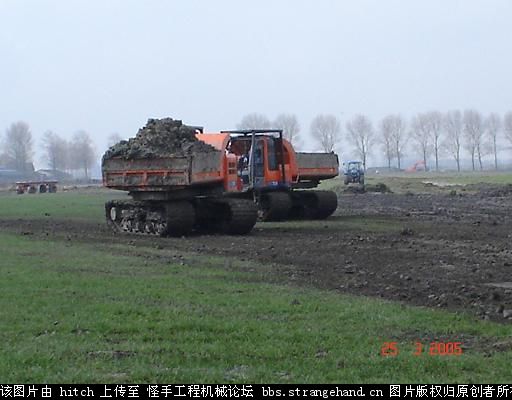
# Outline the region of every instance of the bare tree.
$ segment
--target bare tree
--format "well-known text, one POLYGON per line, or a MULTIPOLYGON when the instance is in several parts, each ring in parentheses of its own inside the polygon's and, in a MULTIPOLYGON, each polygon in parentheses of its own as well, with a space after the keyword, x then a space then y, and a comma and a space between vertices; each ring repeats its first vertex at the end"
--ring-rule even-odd
POLYGON ((404 119, 399 115, 394 115, 389 117, 391 117, 393 122, 392 127, 392 138, 394 145, 394 149, 397 160, 397 165, 398 169, 401 169, 401 160, 404 154, 404 149, 407 142, 406 123, 404 119))
POLYGON ((397 167, 401 169, 401 159, 403 156, 403 149, 405 145, 407 137, 406 134, 406 125, 404 119, 399 115, 388 115, 380 122, 381 141, 384 146, 384 152, 388 161, 388 167, 391 167, 391 162, 395 157, 397 160, 397 167))
POLYGON ((22 121, 15 122, 7 129, 4 146, 4 152, 5 150, 4 158, 8 163, 11 166, 17 170, 25 172, 29 171, 29 165, 32 161, 33 153, 33 148, 32 135, 28 124, 22 121))
POLYGON ((356 115, 351 121, 347 122, 346 127, 348 133, 351 137, 356 147, 356 150, 363 163, 364 168, 366 168, 368 156, 369 156, 373 142, 374 133, 372 124, 368 117, 361 115, 356 115))
POLYGON ((84 131, 78 131, 74 136, 71 145, 72 160, 74 161, 73 165, 74 169, 83 169, 86 180, 89 176, 88 172, 95 160, 95 152, 93 143, 88 133, 84 131))
POLYGON ((111 147, 116 144, 122 140, 123 140, 121 136, 117 133, 113 133, 109 135, 107 139, 107 143, 108 147, 111 147))
POLYGON ((53 171, 58 170, 62 170, 66 169, 67 165, 68 157, 68 143, 62 138, 53 132, 48 130, 43 136, 42 141, 44 151, 43 158, 47 164, 53 171))
POLYGON ((416 145, 422 156, 425 168, 426 171, 428 168, 427 160, 432 151, 432 147, 430 129, 430 122, 427 114, 422 114, 420 113, 413 118, 411 125, 411 130, 410 134, 412 139, 416 145))
POLYGON ((388 116, 381 120, 380 125, 380 141, 383 147, 383 150, 388 162, 388 167, 390 170, 392 161, 396 156, 394 144, 393 139, 393 120, 392 116, 388 116))
POLYGON ((245 115, 237 126, 238 129, 270 129, 272 125, 270 121, 265 115, 258 113, 251 113, 246 115, 245 115))
POLYGON ((443 123, 444 129, 446 133, 446 137, 444 142, 444 146, 447 151, 452 155, 456 162, 457 166, 457 169, 460 173, 460 154, 462 143, 462 135, 463 129, 462 120, 462 116, 461 111, 455 110, 446 113, 443 119, 443 123))
POLYGON ((339 120, 333 115, 327 114, 328 115, 322 114, 318 115, 311 121, 310 132, 314 140, 319 144, 321 149, 326 152, 332 152, 340 139, 341 129, 339 120))
POLYGON ((432 111, 425 114, 428 121, 429 129, 432 141, 433 148, 435 159, 435 167, 437 172, 439 169, 439 148, 442 131, 442 114, 438 111, 432 111))
POLYGON ((504 133, 507 140, 512 144, 512 111, 510 111, 505 114, 503 124, 504 133))
POLYGON ((465 148, 470 153, 472 160, 472 170, 475 171, 475 157, 478 157, 479 164, 482 171, 483 167, 482 162, 483 149, 483 126, 481 114, 476 110, 471 109, 464 111, 463 120, 463 128, 465 139, 465 148))
POLYGON ((498 159, 497 152, 498 154, 497 141, 499 132, 501 129, 501 119, 499 115, 495 113, 491 113, 485 120, 485 125, 486 133, 490 141, 491 146, 494 157, 494 161, 495 169, 498 170, 498 159))
POLYGON ((276 118, 274 122, 274 127, 277 129, 282 129, 284 138, 288 140, 295 147, 300 146, 302 141, 299 134, 300 130, 300 125, 297 118, 294 114, 279 114, 276 118))

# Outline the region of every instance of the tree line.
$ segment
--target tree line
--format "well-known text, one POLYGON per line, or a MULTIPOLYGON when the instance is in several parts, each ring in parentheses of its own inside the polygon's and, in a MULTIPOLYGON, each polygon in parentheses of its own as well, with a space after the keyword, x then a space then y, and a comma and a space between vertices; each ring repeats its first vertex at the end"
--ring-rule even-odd
MULTIPOLYGON (((85 178, 89 178, 91 168, 96 161, 96 153, 95 146, 90 136, 86 131, 80 130, 75 133, 70 140, 66 140, 52 131, 46 131, 41 139, 40 148, 42 152, 42 161, 53 171, 83 171, 85 178)), ((0 150, 0 165, 22 172, 29 173, 33 172, 34 150, 35 145, 31 130, 28 124, 22 121, 18 121, 10 125, 1 141, 2 147, 0 150)))
MULTIPOLYGON (((366 115, 360 114, 353 116, 343 126, 339 118, 331 114, 319 114, 311 121, 308 133, 321 151, 330 152, 340 148, 344 154, 349 147, 366 166, 371 155, 381 155, 386 159, 388 168, 395 167, 401 170, 403 158, 406 154, 421 158, 426 170, 430 167, 429 161, 433 158, 433 168, 438 171, 440 157, 450 156, 454 161, 459 172, 461 168, 461 161, 464 154, 470 157, 472 170, 483 169, 483 158, 488 155, 492 156, 494 169, 499 169, 498 155, 502 138, 512 145, 512 111, 506 113, 503 117, 494 112, 485 116, 476 109, 467 109, 463 111, 455 110, 446 112, 434 111, 418 113, 409 120, 398 114, 387 115, 375 124, 366 115)), ((281 114, 273 121, 258 113, 251 113, 243 117, 238 125, 239 129, 271 128, 282 129, 285 137, 296 147, 300 147, 302 140, 300 125, 295 114, 281 114)))
MULTIPOLYGON (((319 114, 311 121, 308 134, 313 140, 319 150, 331 152, 339 148, 345 155, 349 147, 367 167, 369 157, 373 155, 382 156, 386 159, 388 167, 402 168, 403 159, 405 155, 420 157, 426 169, 430 167, 429 163, 433 158, 433 168, 438 171, 440 157, 451 157, 460 172, 463 155, 470 156, 472 170, 483 169, 483 157, 492 156, 494 169, 498 169, 499 161, 500 141, 505 140, 512 145, 512 110, 501 116, 494 112, 485 116, 476 109, 467 109, 462 111, 456 110, 446 112, 434 111, 419 113, 408 120, 399 114, 390 114, 375 123, 367 116, 362 114, 354 115, 343 125, 339 118, 331 114, 319 114)), ((89 177, 91 168, 97 161, 96 148, 89 133, 82 130, 76 132, 69 141, 52 131, 45 132, 40 142, 42 160, 53 171, 83 171, 85 178, 89 177)), ((0 139, 0 165, 24 172, 31 172, 35 146, 31 130, 27 122, 19 121, 12 124, 0 139)), ((290 113, 279 114, 273 121, 261 113, 251 113, 244 116, 236 127, 240 129, 282 129, 285 137, 297 148, 302 147, 304 138, 297 115, 290 113)), ((108 147, 122 139, 115 133, 108 137, 108 147)))

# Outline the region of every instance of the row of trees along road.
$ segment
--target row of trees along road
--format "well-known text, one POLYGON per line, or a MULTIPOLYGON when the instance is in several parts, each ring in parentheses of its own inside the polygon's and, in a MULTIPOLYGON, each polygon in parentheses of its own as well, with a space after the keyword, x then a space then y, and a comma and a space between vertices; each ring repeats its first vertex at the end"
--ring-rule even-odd
MULTIPOLYGON (((478 110, 469 109, 463 111, 455 110, 444 113, 437 111, 418 113, 408 121, 400 115, 394 114, 382 118, 375 126, 367 116, 359 114, 354 116, 346 122, 344 127, 336 116, 328 114, 317 115, 310 123, 309 134, 320 150, 330 152, 340 148, 345 154, 349 148, 367 165, 370 155, 383 155, 387 161, 388 167, 395 166, 402 169, 402 161, 405 154, 420 156, 426 167, 433 156, 435 169, 438 170, 440 157, 448 156, 453 158, 459 171, 461 170, 461 159, 465 155, 470 157, 472 170, 483 169, 483 156, 492 155, 494 168, 498 169, 500 144, 505 140, 512 145, 512 111, 508 112, 502 117, 494 112, 484 117, 478 110)), ((87 179, 97 155, 93 141, 87 132, 78 130, 69 141, 51 131, 46 131, 41 141, 43 160, 51 170, 73 171, 82 170, 87 179)), ((20 120, 9 127, 0 142, 0 165, 25 172, 32 166, 34 154, 34 143, 29 124, 20 120)), ((279 114, 273 121, 262 114, 252 113, 244 116, 236 127, 240 129, 282 129, 285 137, 298 149, 304 144, 300 125, 296 114, 279 114)), ((118 134, 111 134, 108 139, 109 147, 122 139, 118 134)))
MULTIPOLYGON (((90 170, 96 161, 96 153, 94 144, 89 134, 84 131, 79 131, 75 133, 70 141, 63 138, 51 131, 46 131, 42 138, 40 148, 42 150, 43 160, 51 170, 70 171, 75 171, 82 170, 86 178, 89 178, 90 170)), ((34 153, 34 142, 29 125, 22 121, 11 124, 0 142, 2 146, 0 149, 0 165, 15 169, 21 172, 31 172, 34 153)))
MULTIPOLYGON (((498 170, 499 164, 498 155, 505 141, 512 145, 512 111, 508 112, 502 117, 495 112, 485 116, 474 108, 462 111, 456 110, 446 112, 434 111, 415 114, 409 121, 399 114, 388 114, 374 125, 368 116, 360 114, 354 116, 347 121, 344 127, 336 116, 329 114, 319 114, 310 123, 309 134, 320 150, 330 152, 339 149, 345 154, 350 148, 367 166, 370 155, 384 156, 390 169, 393 165, 400 169, 405 155, 420 157, 427 168, 432 157, 435 170, 439 170, 440 157, 449 157, 453 159, 459 172, 461 168, 461 161, 464 156, 470 156, 472 170, 483 169, 483 157, 492 155, 494 168, 498 170)), ((237 127, 241 129, 274 128, 283 130, 283 134, 295 147, 300 148, 303 142, 297 117, 293 114, 280 114, 273 122, 263 114, 251 113, 243 117, 237 127)))

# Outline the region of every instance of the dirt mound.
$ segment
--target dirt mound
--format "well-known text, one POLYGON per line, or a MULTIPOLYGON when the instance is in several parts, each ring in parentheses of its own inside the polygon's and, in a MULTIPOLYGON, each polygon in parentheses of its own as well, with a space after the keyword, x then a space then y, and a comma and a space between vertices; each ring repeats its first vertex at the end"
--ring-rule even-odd
POLYGON ((374 185, 369 184, 365 186, 365 190, 368 192, 390 193, 392 193, 391 189, 386 185, 387 184, 382 183, 377 183, 374 185))
POLYGON ((348 186, 345 188, 343 188, 341 192, 344 193, 358 194, 362 194, 365 193, 365 189, 364 186, 360 185, 356 185, 358 186, 348 186))
POLYGON ((103 157, 104 160, 116 157, 121 157, 127 159, 162 157, 173 155, 185 155, 200 152, 208 152, 215 151, 215 148, 201 141, 196 138, 196 129, 183 124, 181 120, 175 120, 171 118, 165 118, 163 119, 149 119, 146 125, 138 131, 135 137, 128 140, 124 140, 109 148, 103 157))
POLYGON ((342 193, 361 194, 368 193, 366 192, 385 193, 392 193, 392 192, 388 186, 383 183, 378 183, 374 185, 370 184, 353 186, 348 186, 342 190, 342 193))

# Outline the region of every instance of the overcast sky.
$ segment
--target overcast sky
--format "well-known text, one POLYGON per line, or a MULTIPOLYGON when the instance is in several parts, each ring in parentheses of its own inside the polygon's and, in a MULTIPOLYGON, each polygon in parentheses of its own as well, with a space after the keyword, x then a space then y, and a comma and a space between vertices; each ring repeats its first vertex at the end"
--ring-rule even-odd
POLYGON ((257 111, 273 118, 280 112, 294 112, 299 117, 303 133, 308 132, 311 119, 318 113, 333 113, 344 122, 355 113, 365 113, 375 120, 389 113, 399 112, 408 117, 419 111, 476 108, 486 113, 492 111, 502 113, 512 108, 512 0, 438 0, 413 1, 369 0, 309 0, 205 1, 121 0, 0 0, 0 129, 2 133, 14 120, 28 121, 36 138, 49 129, 67 138, 80 129, 90 132, 102 153, 109 133, 117 132, 126 137, 133 136, 149 117, 174 117, 195 125, 204 125, 208 131, 233 128, 244 114, 257 111))

